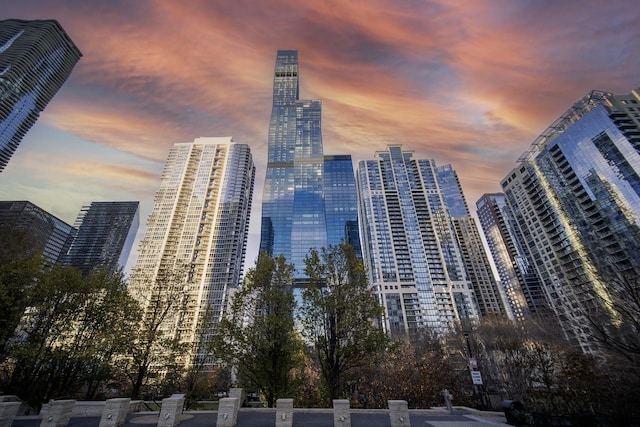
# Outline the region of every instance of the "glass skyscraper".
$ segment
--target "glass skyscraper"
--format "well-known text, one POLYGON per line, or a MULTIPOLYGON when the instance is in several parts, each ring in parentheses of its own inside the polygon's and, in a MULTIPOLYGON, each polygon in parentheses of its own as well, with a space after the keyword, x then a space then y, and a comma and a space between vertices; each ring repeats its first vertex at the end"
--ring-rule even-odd
POLYGON ((4 169, 24 136, 68 77, 82 54, 57 21, 51 20, 28 21, 12 19, 0 21, 0 172, 4 169))
POLYGON ((624 276, 637 279, 640 275, 640 88, 621 96, 594 90, 576 103, 543 132, 520 159, 521 163, 502 182, 504 193, 521 233, 521 246, 527 250, 542 282, 545 295, 561 324, 566 337, 588 352, 597 350, 592 328, 595 323, 617 331, 619 315, 611 302, 619 298, 620 289, 616 284, 616 277, 624 276))
POLYGON ((187 368, 195 360, 210 367, 214 362, 207 353, 205 343, 212 339, 214 330, 204 325, 220 320, 227 302, 230 290, 239 286, 243 270, 255 174, 255 169, 249 146, 245 144, 235 144, 230 137, 221 138, 198 138, 192 143, 177 143, 170 151, 154 201, 154 207, 147 221, 147 229, 139 247, 139 254, 129 282, 129 287, 134 297, 146 308, 155 288, 165 285, 158 279, 162 273, 167 271, 185 274, 179 285, 179 308, 160 326, 166 338, 193 345, 194 351, 183 360, 187 368))
POLYGON ((477 299, 480 315, 495 315, 505 317, 512 317, 504 291, 499 287, 494 275, 491 264, 483 243, 475 220, 470 214, 457 173, 450 164, 436 168, 438 183, 448 210, 458 242, 461 248, 465 267, 477 299))
POLYGON ((386 151, 375 152, 375 160, 360 161, 357 176, 359 213, 363 258, 368 271, 369 279, 385 310, 385 325, 391 335, 415 334, 421 328, 427 328, 436 333, 443 333, 451 330, 463 319, 474 319, 479 316, 474 289, 465 269, 465 262, 438 178, 438 173, 434 160, 413 159, 413 152, 405 151, 398 145, 389 145, 386 151))
POLYGON ((548 305, 536 269, 525 248, 521 246, 523 239, 516 222, 515 216, 512 212, 503 193, 497 194, 484 194, 476 203, 478 216, 490 251, 493 257, 502 287, 506 295, 509 307, 515 319, 522 322, 534 315, 547 313, 548 305))
POLYGON ((76 231, 75 228, 34 204, 27 201, 0 201, 0 245, 5 245, 12 233, 26 233, 31 245, 29 256, 40 252, 45 264, 50 267, 62 261, 70 246, 76 231))
POLYGON ((138 201, 123 201, 121 202, 92 202, 82 207, 74 225, 77 230, 74 240, 63 262, 64 265, 71 265, 86 274, 93 270, 99 270, 104 269, 112 273, 125 266, 131 250, 139 224, 138 201))
POLYGON ((299 100, 299 84, 298 55, 296 50, 281 50, 277 52, 273 88, 273 102, 268 139, 268 159, 263 198, 260 249, 274 256, 284 255, 296 268, 296 278, 304 281, 304 260, 310 249, 347 241, 353 243, 360 240, 354 234, 353 222, 357 222, 357 209, 354 172, 350 156, 324 156, 321 129, 321 100, 299 100))

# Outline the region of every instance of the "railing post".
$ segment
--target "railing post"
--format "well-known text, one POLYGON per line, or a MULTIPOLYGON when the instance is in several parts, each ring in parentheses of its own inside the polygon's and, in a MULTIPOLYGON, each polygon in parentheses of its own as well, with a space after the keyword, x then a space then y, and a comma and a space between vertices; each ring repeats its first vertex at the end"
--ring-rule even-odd
POLYGON ((388 400, 389 414, 391 423, 391 427, 410 427, 410 421, 408 409, 408 402, 404 400, 388 400))
POLYGON ((276 427, 292 427, 293 423, 293 399, 289 398, 282 398, 276 400, 276 427))
POLYGON ((126 417, 128 413, 131 399, 129 398, 114 398, 107 400, 100 420, 99 427, 121 427, 125 422, 126 417))
POLYGON ((334 415, 334 427, 351 427, 350 410, 350 404, 349 400, 345 399, 337 399, 333 401, 334 415))
POLYGON ((217 416, 217 420, 216 427, 235 427, 237 420, 237 415, 239 407, 239 401, 237 397, 231 397, 227 398, 223 398, 219 400, 219 404, 217 416))

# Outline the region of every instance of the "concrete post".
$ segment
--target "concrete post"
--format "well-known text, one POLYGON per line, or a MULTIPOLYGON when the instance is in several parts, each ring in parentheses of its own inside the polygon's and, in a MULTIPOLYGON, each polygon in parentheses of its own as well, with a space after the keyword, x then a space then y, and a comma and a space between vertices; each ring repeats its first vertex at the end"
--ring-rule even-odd
POLYGON ((389 400, 388 402, 391 427, 410 427, 410 421, 408 409, 408 402, 404 400, 389 400))
POLYGON ((289 398, 282 398, 276 400, 276 427, 293 427, 293 399, 289 398))
POLYGON ((157 426, 160 427, 176 427, 182 420, 182 415, 184 404, 184 397, 170 397, 162 400, 162 403, 157 426))
POLYGON ((77 400, 58 400, 56 401, 52 401, 45 405, 44 404, 40 414, 42 419, 40 426, 43 427, 67 427, 74 406, 77 400))
POLYGON ((333 416, 334 420, 334 427, 351 427, 350 410, 350 404, 349 400, 345 399, 341 399, 337 400, 333 400, 333 404, 334 412, 333 416))
POLYGON ((217 418, 216 427, 235 427, 236 425, 239 406, 238 398, 233 398, 223 398, 219 400, 219 405, 217 414, 217 418))
POLYGON ((21 402, 0 402, 0 427, 11 427, 14 419, 20 407, 21 402))
POLYGON ((129 407, 131 399, 129 398, 115 398, 107 400, 100 420, 99 427, 121 427, 125 422, 126 416, 129 411, 129 407))
POLYGON ((246 393, 244 389, 242 388, 230 388, 229 395, 230 398, 238 398, 238 405, 239 407, 243 407, 246 403, 247 398, 246 397, 246 393))

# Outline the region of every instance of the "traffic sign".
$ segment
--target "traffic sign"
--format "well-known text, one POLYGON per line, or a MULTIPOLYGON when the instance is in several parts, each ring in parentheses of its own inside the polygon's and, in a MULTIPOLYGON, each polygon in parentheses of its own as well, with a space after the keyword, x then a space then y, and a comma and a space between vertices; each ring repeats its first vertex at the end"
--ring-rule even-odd
POLYGON ((471 371, 472 383, 475 385, 482 385, 483 383, 480 371, 471 371))

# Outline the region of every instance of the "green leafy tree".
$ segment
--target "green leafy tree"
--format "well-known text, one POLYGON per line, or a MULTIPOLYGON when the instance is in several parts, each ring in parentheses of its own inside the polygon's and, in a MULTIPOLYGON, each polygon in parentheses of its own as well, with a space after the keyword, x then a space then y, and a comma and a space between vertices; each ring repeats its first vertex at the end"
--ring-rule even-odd
POLYGON ((126 357, 122 358, 123 369, 131 384, 131 399, 140 399, 145 388, 159 387, 163 388, 163 383, 172 383, 178 380, 173 379, 180 370, 181 360, 187 352, 186 346, 177 339, 172 332, 174 318, 184 308, 187 296, 184 291, 184 283, 186 275, 182 269, 169 269, 158 273, 154 280, 138 276, 136 286, 149 288, 151 292, 145 292, 143 297, 138 297, 139 310, 141 314, 139 324, 133 329, 126 357))
POLYGON ((386 347, 388 339, 385 333, 378 325, 384 311, 375 298, 367 281, 365 268, 361 260, 357 258, 351 246, 346 244, 323 248, 319 251, 312 249, 305 260, 305 273, 309 279, 309 284, 303 294, 303 302, 300 312, 300 322, 305 339, 313 345, 321 368, 321 377, 327 389, 330 399, 336 399, 342 396, 346 380, 345 376, 356 368, 366 365, 386 347))
POLYGON ((100 395, 108 394, 112 390, 121 388, 123 380, 117 367, 117 363, 127 351, 130 344, 131 332, 139 322, 140 316, 138 305, 128 292, 126 283, 121 272, 111 273, 103 271, 92 273, 83 280, 94 280, 97 291, 90 296, 90 300, 77 323, 78 327, 73 331, 74 342, 85 365, 86 373, 84 379, 85 400, 91 400, 100 395))
POLYGON ((258 258, 256 266, 248 271, 242 288, 233 295, 230 310, 219 324, 215 352, 217 358, 235 369, 240 383, 259 392, 264 398, 268 407, 274 407, 277 398, 289 395, 294 389, 294 370, 299 367, 303 352, 302 342, 295 332, 294 317, 295 302, 292 290, 294 281, 292 265, 288 264, 283 256, 273 258, 262 252, 258 258))
POLYGON ((9 372, 4 391, 15 393, 36 407, 52 398, 62 396, 79 396, 83 391, 92 396, 101 385, 113 376, 112 366, 125 344, 126 335, 130 326, 130 313, 135 313, 120 274, 95 273, 85 277, 77 270, 71 267, 55 267, 49 270, 41 270, 34 280, 34 287, 30 294, 27 308, 14 335, 8 343, 9 372))
POLYGON ((42 260, 39 253, 33 252, 34 244, 32 236, 26 231, 10 230, 3 226, 0 231, 0 363, 6 360, 7 354, 7 342, 13 335, 27 307, 36 283, 35 279, 43 268, 42 260))

